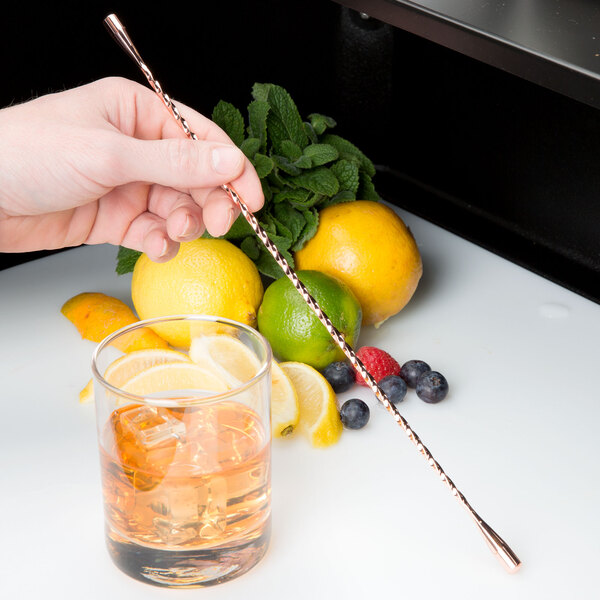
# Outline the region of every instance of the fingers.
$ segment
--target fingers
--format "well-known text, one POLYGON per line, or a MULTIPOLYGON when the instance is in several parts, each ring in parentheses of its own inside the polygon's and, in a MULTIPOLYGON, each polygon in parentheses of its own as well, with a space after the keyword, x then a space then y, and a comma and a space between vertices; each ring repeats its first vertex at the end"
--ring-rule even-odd
MULTIPOLYGON (((238 210, 228 196, 220 187, 223 183, 231 183, 252 212, 259 210, 264 201, 261 184, 252 166, 240 150, 232 146, 217 143, 179 139, 145 141, 130 139, 131 150, 124 153, 120 161, 120 173, 122 180, 127 176, 136 180, 157 182, 160 186, 181 189, 189 189, 191 196, 201 205, 208 189, 209 202, 204 206, 203 215, 204 223, 210 234, 217 237, 226 233, 238 214, 238 210)), ((173 217, 173 226, 179 227, 179 217, 173 217)), ((192 228, 194 223, 187 223, 192 228)))
POLYGON ((202 235, 205 229, 203 219, 202 209, 190 195, 160 186, 152 186, 148 199, 148 210, 162 218, 166 221, 166 233, 172 240, 181 242, 193 240, 202 235))
POLYGON ((114 186, 136 181, 155 183, 177 189, 211 188, 219 186, 241 176, 245 166, 245 158, 242 152, 233 146, 216 142, 207 142, 184 139, 148 140, 139 140, 122 136, 115 150, 114 173, 114 186))
MULTIPOLYGON (((180 127, 155 93, 145 86, 120 78, 108 78, 104 86, 110 89, 106 97, 107 117, 118 129, 140 140, 148 141, 164 139, 185 140, 186 136, 180 127), (122 97, 126 102, 119 104, 119 110, 110 108, 118 97, 122 97)), ((265 202, 260 181, 250 161, 239 151, 238 157, 244 162, 241 166, 234 161, 233 169, 225 160, 217 160, 219 174, 224 175, 213 180, 215 186, 231 182, 240 196, 252 212, 259 210, 265 202)), ((184 104, 176 102, 176 106, 200 141, 235 147, 233 143, 226 133, 211 120, 184 104)), ((168 171, 175 169, 175 183, 155 182, 165 185, 171 185, 177 189, 206 187, 200 182, 198 171, 191 175, 197 179, 195 184, 182 183, 180 179, 180 169, 194 168, 194 162, 200 168, 197 157, 190 158, 184 145, 165 148, 166 152, 175 160, 165 164, 168 171), (179 163, 173 168, 172 162, 179 163)), ((150 165, 147 171, 153 172, 154 167, 150 165)))
POLYGON ((203 219, 207 230, 212 236, 217 237, 224 235, 229 229, 239 214, 239 210, 234 206, 228 194, 223 189, 215 189, 207 197, 204 203, 203 210, 203 219))
POLYGON ((169 260, 176 255, 180 244, 171 239, 167 234, 165 220, 151 213, 145 212, 138 216, 130 223, 129 227, 122 240, 121 244, 126 247, 142 251, 154 262, 164 262, 169 260))

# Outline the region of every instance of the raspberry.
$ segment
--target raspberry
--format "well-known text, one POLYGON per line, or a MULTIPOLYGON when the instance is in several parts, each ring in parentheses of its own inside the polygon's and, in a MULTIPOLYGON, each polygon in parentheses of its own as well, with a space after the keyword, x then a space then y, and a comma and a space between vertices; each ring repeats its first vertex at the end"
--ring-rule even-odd
MULTIPOLYGON (((388 353, 378 348, 368 346, 364 346, 357 351, 357 355, 374 379, 378 382, 383 378, 390 375, 399 375, 401 368, 398 362, 388 353)), ((360 385, 366 386, 366 383, 357 371, 355 374, 356 383, 360 385)))

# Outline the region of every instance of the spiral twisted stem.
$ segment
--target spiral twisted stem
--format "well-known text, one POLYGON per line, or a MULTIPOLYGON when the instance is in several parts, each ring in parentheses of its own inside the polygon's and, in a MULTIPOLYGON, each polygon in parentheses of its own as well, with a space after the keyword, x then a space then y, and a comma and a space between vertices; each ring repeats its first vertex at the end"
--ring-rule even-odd
MULTIPOLYGON (((268 251, 318 318, 375 395, 400 426, 454 496, 471 515, 490 548, 509 572, 515 572, 521 567, 521 561, 504 541, 477 514, 443 469, 394 405, 390 401, 345 339, 343 335, 334 325, 304 285, 239 195, 230 184, 222 184, 222 188, 239 208, 242 214, 268 251)), ((105 23, 117 41, 139 66, 152 88, 158 95, 171 114, 180 125, 187 137, 194 140, 198 139, 170 97, 166 94, 141 57, 116 15, 112 14, 105 19, 105 23)))

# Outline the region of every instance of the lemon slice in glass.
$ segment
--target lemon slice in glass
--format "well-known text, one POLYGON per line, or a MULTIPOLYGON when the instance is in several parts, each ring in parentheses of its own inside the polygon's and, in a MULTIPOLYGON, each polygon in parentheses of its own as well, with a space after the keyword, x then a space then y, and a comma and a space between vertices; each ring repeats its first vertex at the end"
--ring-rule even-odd
POLYGON ((124 391, 139 395, 151 395, 156 393, 174 391, 193 391, 224 392, 230 389, 229 385, 220 377, 209 370, 190 362, 173 362, 155 365, 139 372, 121 386, 124 391))
POLYGON ((343 428, 337 407, 335 392, 327 381, 318 371, 306 364, 297 362, 284 362, 279 365, 291 381, 297 393, 300 409, 299 428, 308 438, 313 447, 325 447, 334 444, 339 440, 343 428))
POLYGON ((291 381, 280 366, 274 361, 272 361, 271 370, 272 389, 271 398, 271 416, 272 432, 274 437, 286 437, 292 434, 298 425, 300 414, 299 401, 294 386, 291 381))
MULTIPOLYGON (((184 353, 169 349, 160 348, 133 351, 128 353, 112 362, 107 368, 104 374, 104 379, 109 383, 116 387, 120 387, 135 375, 141 371, 154 365, 172 362, 191 362, 191 359, 184 353)), ((93 389, 93 380, 90 380, 84 389, 80 392, 79 397, 81 403, 90 402, 94 400, 93 389)))
POLYGON ((260 368, 260 361, 253 351, 241 341, 228 335, 210 335, 193 338, 189 352, 189 356, 193 362, 202 367, 210 370, 224 379, 232 387, 248 381, 256 375, 260 368))

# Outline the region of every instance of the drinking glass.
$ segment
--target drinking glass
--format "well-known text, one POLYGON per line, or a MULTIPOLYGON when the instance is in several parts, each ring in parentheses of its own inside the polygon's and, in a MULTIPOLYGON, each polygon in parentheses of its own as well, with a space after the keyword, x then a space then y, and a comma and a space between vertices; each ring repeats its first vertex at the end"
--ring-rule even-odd
POLYGON ((92 363, 105 516, 106 541, 111 558, 123 572, 144 582, 167 587, 201 587, 223 582, 247 572, 265 555, 270 535, 270 369, 272 356, 269 345, 259 333, 244 324, 220 318, 190 315, 151 319, 132 324, 107 337, 95 350, 92 363), (123 341, 147 327, 159 333, 176 329, 184 347, 123 353, 123 341))

